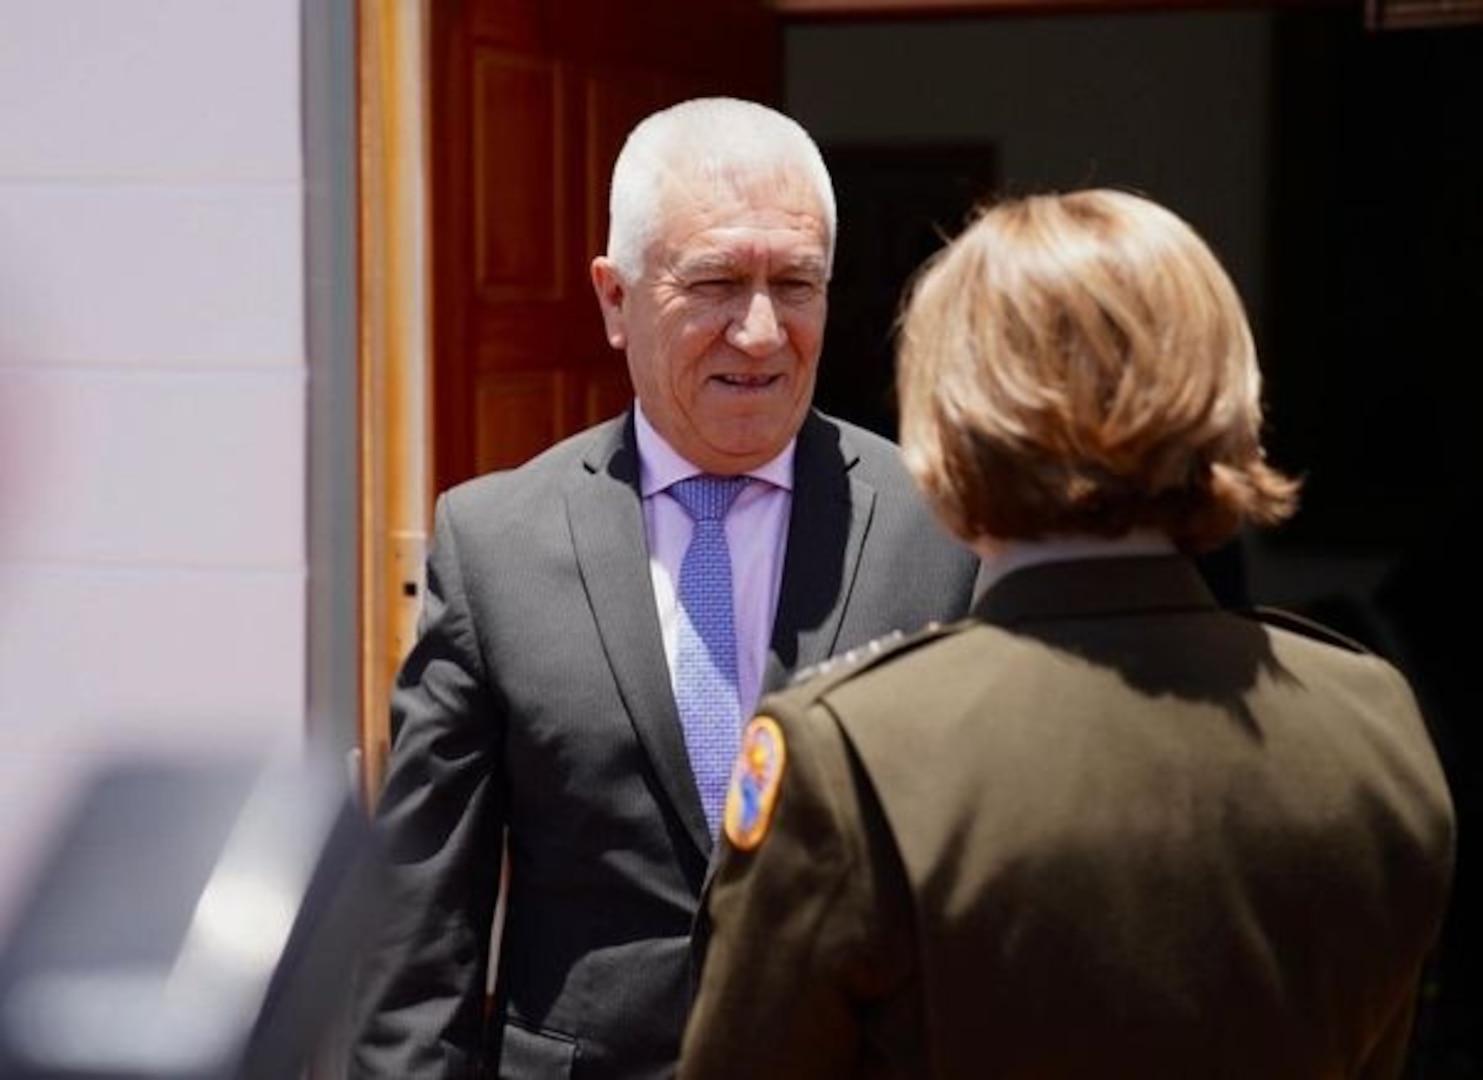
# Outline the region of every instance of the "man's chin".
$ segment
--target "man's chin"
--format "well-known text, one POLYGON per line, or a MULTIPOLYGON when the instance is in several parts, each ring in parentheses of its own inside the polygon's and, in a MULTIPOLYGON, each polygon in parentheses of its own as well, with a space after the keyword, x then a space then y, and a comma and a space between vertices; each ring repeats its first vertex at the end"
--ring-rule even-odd
POLYGON ((780 440, 774 437, 766 440, 733 440, 713 442, 700 450, 694 463, 706 471, 721 475, 732 475, 760 467, 775 458, 787 446, 790 436, 780 440))

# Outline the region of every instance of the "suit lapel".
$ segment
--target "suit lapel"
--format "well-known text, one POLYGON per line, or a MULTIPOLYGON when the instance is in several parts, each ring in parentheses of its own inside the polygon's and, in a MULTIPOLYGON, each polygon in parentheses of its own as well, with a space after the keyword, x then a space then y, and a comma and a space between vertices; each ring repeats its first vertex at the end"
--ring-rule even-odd
POLYGON ((792 509, 777 613, 764 681, 767 690, 782 685, 790 671, 827 659, 835 651, 844 612, 849 601, 876 495, 874 488, 851 472, 858 459, 840 428, 815 412, 810 414, 799 433, 796 452, 792 509))
POLYGON ((682 730, 674 702, 651 583, 638 477, 637 455, 631 416, 612 426, 611 437, 600 440, 584 462, 585 470, 566 493, 566 506, 577 561, 607 659, 638 738, 653 763, 659 782, 700 852, 709 853, 711 841, 685 749, 682 730))

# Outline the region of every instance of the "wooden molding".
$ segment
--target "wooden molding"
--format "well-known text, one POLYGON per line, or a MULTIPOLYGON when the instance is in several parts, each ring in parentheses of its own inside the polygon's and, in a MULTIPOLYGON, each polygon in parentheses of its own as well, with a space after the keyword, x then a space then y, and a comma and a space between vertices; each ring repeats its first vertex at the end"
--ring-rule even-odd
POLYGON ((1366 0, 1365 10, 1366 26, 1373 31, 1450 26, 1483 25, 1483 0, 1366 0))
POLYGON ((360 136, 361 370, 361 646, 362 710, 360 733, 362 795, 369 807, 379 794, 389 747, 389 694, 396 670, 414 638, 420 602, 422 562, 430 513, 427 399, 427 285, 425 279, 425 142, 423 13, 418 0, 394 4, 362 5, 359 50, 361 110, 360 136))
MULTIPOLYGON (((763 0, 763 4, 784 20, 802 21, 831 19, 914 18, 1110 13, 1161 10, 1214 10, 1240 8, 1278 9, 1356 6, 1356 0, 763 0)), ((1408 0, 1417 6, 1474 7, 1480 0, 1408 0)), ((1409 6, 1406 0, 1388 6, 1409 6)), ((1373 3, 1385 4, 1387 0, 1368 0, 1373 3)))

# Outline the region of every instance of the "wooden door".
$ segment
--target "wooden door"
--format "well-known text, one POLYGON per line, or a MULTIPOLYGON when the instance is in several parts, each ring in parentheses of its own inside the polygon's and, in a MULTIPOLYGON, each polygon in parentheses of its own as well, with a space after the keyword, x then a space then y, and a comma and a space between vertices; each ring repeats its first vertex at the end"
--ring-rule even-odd
POLYGON ((781 103, 781 32, 775 16, 754 0, 438 0, 431 5, 430 60, 431 133, 433 477, 437 491, 478 473, 517 464, 561 438, 625 408, 632 397, 622 356, 607 345, 588 274, 589 261, 606 247, 608 175, 623 138, 636 120, 658 106, 702 93, 728 93, 781 103))

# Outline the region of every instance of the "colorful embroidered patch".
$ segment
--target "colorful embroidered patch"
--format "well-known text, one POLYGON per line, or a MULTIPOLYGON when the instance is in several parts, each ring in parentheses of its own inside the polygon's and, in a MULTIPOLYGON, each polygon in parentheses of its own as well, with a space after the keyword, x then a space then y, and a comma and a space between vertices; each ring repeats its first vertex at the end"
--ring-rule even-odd
POLYGON ((786 758, 786 748, 783 734, 775 719, 760 714, 751 721, 743 734, 741 747, 728 793, 724 816, 724 833, 735 848, 746 851, 756 848, 764 838, 769 826, 786 758))

